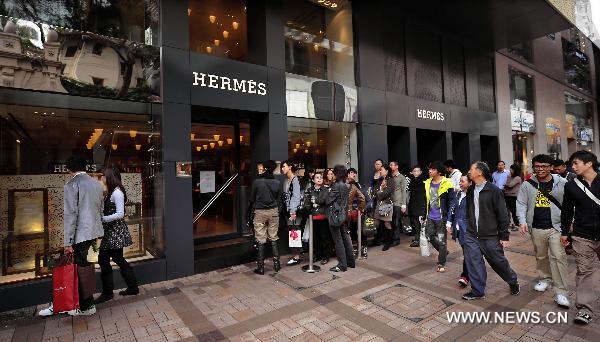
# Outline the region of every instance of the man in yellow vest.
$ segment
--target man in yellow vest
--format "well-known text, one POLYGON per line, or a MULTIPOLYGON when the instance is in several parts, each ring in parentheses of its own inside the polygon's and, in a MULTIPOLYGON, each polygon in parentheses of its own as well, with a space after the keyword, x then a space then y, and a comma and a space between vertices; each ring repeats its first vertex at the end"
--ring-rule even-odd
POLYGON ((447 234, 446 223, 451 206, 451 202, 454 198, 454 186, 451 180, 444 176, 446 169, 442 162, 436 161, 429 166, 429 174, 430 178, 425 181, 426 213, 426 219, 421 218, 421 222, 425 224, 425 233, 430 242, 439 253, 438 258, 437 272, 446 272, 445 266, 447 253, 447 234))

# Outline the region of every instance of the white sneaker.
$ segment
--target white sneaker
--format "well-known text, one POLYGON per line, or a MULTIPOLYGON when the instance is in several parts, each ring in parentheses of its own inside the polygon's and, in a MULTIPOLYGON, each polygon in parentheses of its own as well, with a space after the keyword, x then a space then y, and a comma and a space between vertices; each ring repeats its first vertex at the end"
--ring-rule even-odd
POLYGON ((551 288, 551 286, 550 282, 545 280, 541 280, 534 286, 534 290, 539 292, 543 292, 550 288, 551 288))
POLYGON ((79 309, 69 311, 68 314, 71 316, 88 316, 92 315, 96 313, 96 309, 94 305, 87 310, 83 310, 83 311, 79 309))
POLYGON ((565 295, 559 294, 557 294, 554 299, 556 303, 560 306, 567 307, 567 309, 570 305, 570 303, 568 299, 565 295))
POLYGON ((50 316, 54 315, 53 306, 53 305, 54 304, 50 303, 49 307, 40 311, 39 311, 38 315, 44 317, 50 316))

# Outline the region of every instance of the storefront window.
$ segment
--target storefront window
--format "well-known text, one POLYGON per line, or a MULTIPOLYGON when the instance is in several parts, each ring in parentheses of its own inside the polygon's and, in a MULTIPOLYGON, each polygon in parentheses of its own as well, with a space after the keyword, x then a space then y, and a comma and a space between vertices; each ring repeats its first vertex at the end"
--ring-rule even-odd
POLYGON ((569 84, 583 91, 590 93, 591 89, 591 75, 589 62, 589 58, 585 52, 587 39, 577 29, 572 28, 567 36, 562 38, 563 57, 565 73, 565 81, 569 84))
POLYGON ((7 0, 0 8, 0 15, 23 19, 31 22, 28 30, 31 35, 32 42, 44 43, 48 32, 49 26, 99 34, 99 35, 158 46, 159 9, 158 0, 99 1, 87 1, 79 0, 73 1, 21 0, 7 0))
POLYGON ((142 40, 126 40, 92 32, 69 30, 59 27, 22 19, 12 19, 5 16, 0 16, 3 28, 0 38, 0 53, 3 57, 0 61, 2 76, 0 87, 25 89, 94 97, 113 98, 137 101, 154 102, 160 101, 160 52, 157 46, 144 44, 142 40))
POLYGON ((533 156, 533 133, 535 129, 534 103, 533 90, 533 77, 517 70, 511 67, 509 71, 510 102, 511 122, 514 157, 514 162, 523 165, 524 169, 529 166, 530 160, 533 156))
POLYGON ((286 73, 286 95, 287 113, 288 117, 296 117, 335 121, 358 122, 357 103, 357 91, 355 87, 351 86, 342 85, 338 83, 309 77, 286 73))
MULTIPOLYGON (((73 154, 79 154, 88 160, 88 173, 99 180, 103 169, 107 167, 119 167, 128 196, 125 218, 134 242, 132 246, 125 248, 125 256, 132 261, 162 256, 162 208, 155 198, 156 192, 160 193, 160 172, 159 167, 160 135, 152 116, 11 105, 0 105, 0 238, 1 246, 0 267, 0 283, 16 281, 45 276, 50 273, 49 262, 54 255, 63 249, 63 186, 69 178, 65 165, 65 160, 73 154)), ((90 260, 95 260, 98 254, 94 252, 90 260)))
POLYGON ((565 110, 566 132, 569 155, 579 150, 587 150, 592 151, 592 143, 594 140, 594 136, 592 116, 592 103, 581 98, 565 92, 565 110))
POLYGON ((246 60, 247 50, 247 35, 246 2, 237 0, 190 0, 188 10, 190 29, 189 40, 190 38, 190 50, 197 52, 242 61, 246 60))
POLYGON ((321 171, 329 167, 333 167, 338 164, 346 166, 348 168, 352 167, 357 168, 358 163, 357 148, 357 131, 356 124, 294 118, 288 118, 288 156, 300 169, 304 169, 308 166, 312 166, 321 171))
POLYGON ((285 45, 286 71, 291 73, 319 79, 324 79, 347 85, 355 85, 354 74, 353 40, 352 21, 352 11, 350 2, 346 0, 332 2, 300 0, 283 2, 285 23, 284 29, 285 45))

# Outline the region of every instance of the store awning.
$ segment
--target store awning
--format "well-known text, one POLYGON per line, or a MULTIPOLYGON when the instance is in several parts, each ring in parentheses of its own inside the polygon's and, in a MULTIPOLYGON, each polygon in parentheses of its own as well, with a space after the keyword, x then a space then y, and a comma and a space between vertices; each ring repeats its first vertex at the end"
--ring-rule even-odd
POLYGON ((572 24, 546 0, 431 0, 429 1, 403 1, 396 4, 400 10, 409 12, 420 16, 427 15, 427 21, 437 24, 447 31, 470 39, 482 46, 490 47, 497 50, 570 28, 572 24))

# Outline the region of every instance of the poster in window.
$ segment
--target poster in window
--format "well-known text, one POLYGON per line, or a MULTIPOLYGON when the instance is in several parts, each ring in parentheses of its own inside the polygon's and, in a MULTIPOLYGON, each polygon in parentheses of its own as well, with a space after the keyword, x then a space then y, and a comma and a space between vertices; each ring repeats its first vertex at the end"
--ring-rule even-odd
POLYGON ((532 111, 512 105, 511 106, 511 127, 513 131, 528 132, 534 132, 534 115, 533 111, 532 111))
POLYGON ((200 178, 199 183, 200 193, 213 193, 216 191, 215 187, 215 171, 200 171, 200 178))

